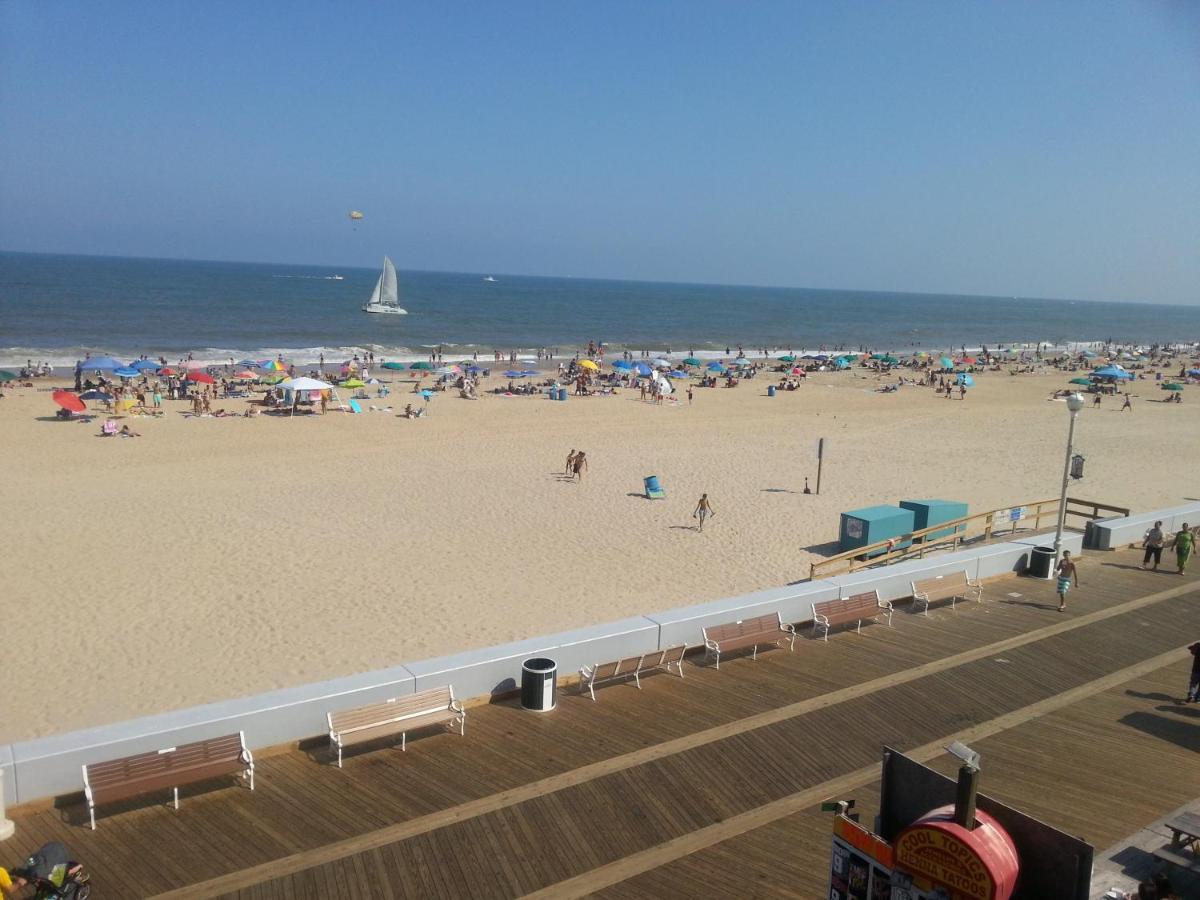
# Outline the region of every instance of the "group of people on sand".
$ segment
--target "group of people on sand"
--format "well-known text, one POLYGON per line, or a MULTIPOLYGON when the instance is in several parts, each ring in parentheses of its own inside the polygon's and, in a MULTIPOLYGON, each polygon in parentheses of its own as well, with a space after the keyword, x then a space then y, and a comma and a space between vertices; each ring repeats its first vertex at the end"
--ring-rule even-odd
POLYGON ((566 460, 564 475, 567 479, 582 481, 583 473, 587 468, 587 459, 585 451, 572 449, 571 450, 566 460))

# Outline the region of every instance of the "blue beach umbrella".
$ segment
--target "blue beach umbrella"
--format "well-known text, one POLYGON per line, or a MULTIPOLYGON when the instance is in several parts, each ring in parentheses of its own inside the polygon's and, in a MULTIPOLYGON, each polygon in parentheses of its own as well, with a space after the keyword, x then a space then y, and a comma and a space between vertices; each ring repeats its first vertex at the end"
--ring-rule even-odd
POLYGON ((718 361, 714 361, 707 364, 706 368, 716 371, 724 371, 726 367, 722 362, 718 361))
POLYGON ((738 366, 747 366, 750 364, 750 360, 743 356, 741 356, 734 360, 733 365, 738 366))
POLYGON ((141 374, 139 370, 127 367, 113 369, 113 375, 123 378, 134 378, 141 374))
POLYGON ((479 374, 484 371, 481 367, 473 365, 467 368, 467 372, 470 374, 479 374))
POLYGON ((1105 366, 1093 371, 1093 375, 1098 377, 1120 379, 1134 379, 1133 374, 1122 369, 1112 366, 1105 366))
POLYGON ((632 362, 625 360, 617 360, 612 363, 612 368, 618 369, 631 370, 634 366, 632 362))
POLYGON ((144 360, 138 360, 130 364, 129 368, 139 371, 156 371, 163 367, 160 364, 152 360, 146 359, 144 360))
POLYGON ((840 357, 835 360, 835 365, 837 369, 846 369, 850 368, 850 363, 845 357, 840 357))
POLYGON ((956 378, 957 383, 971 388, 975 384, 974 379, 970 374, 963 373, 959 373, 956 378))
POLYGON ((124 363, 109 356, 99 356, 80 361, 82 371, 108 370, 114 370, 126 367, 124 363))
POLYGON ((954 362, 948 357, 943 356, 938 360, 942 368, 954 368, 954 362))
POLYGON ((522 376, 527 377, 537 377, 542 373, 538 370, 523 370, 521 373, 522 376))
POLYGON ((1187 370, 1187 374, 1190 376, 1200 376, 1200 368, 1195 368, 1187 370))
POLYGON ((635 367, 635 369, 639 375, 647 377, 651 376, 653 372, 652 368, 647 363, 638 363, 635 367))
POLYGON ((84 400, 98 400, 112 402, 113 396, 103 391, 93 389, 80 394, 80 398, 84 400))
POLYGON ((257 368, 261 365, 258 361, 250 359, 245 359, 238 362, 237 365, 244 368, 257 368))
POLYGON ((666 374, 671 378, 688 378, 689 374, 685 371, 681 370, 674 370, 666 374))
POLYGON ((508 370, 503 373, 504 377, 512 379, 516 379, 520 378, 525 377, 525 373, 521 371, 513 370, 508 370))

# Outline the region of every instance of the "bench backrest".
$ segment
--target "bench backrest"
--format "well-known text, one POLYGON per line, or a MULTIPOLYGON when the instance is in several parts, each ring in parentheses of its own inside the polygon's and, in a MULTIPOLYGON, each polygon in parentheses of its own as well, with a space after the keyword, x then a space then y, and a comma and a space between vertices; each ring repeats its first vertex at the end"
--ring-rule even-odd
POLYGON ((355 708, 328 713, 330 730, 337 732, 350 731, 421 715, 432 711, 448 709, 454 699, 452 685, 424 691, 411 695, 355 708))
POLYGON ((238 761, 243 755, 243 741, 241 732, 205 740, 84 766, 86 784, 97 791, 131 782, 168 777, 174 772, 184 771, 208 764, 238 761))
POLYGON ((969 586, 966 570, 961 570, 944 575, 912 582, 913 592, 927 593, 932 591, 953 590, 958 590, 969 586))
POLYGON ((878 610, 879 601, 877 590, 852 595, 848 597, 813 603, 815 614, 827 616, 856 612, 863 610, 878 610))
POLYGON ((718 642, 748 635, 759 634, 765 632, 775 632, 780 630, 780 617, 778 613, 773 613, 745 619, 737 622, 703 628, 706 639, 718 642))

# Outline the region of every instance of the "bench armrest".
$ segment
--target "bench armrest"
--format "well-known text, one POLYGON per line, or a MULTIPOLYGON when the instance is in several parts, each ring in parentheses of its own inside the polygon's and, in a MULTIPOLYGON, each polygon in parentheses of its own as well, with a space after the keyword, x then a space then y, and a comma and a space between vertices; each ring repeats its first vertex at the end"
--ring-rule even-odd
POLYGON ((706 649, 715 651, 719 651, 719 642, 709 638, 705 637, 704 641, 706 649))
POLYGON ((878 599, 877 602, 880 609, 891 611, 893 610, 893 605, 892 601, 882 599, 878 599))
POLYGON ((796 630, 794 625, 790 623, 781 623, 780 627, 783 632, 794 635, 796 634, 796 630))
POLYGON ((929 601, 928 593, 923 591, 913 591, 912 596, 913 600, 929 601))
POLYGON ((818 613, 814 613, 814 623, 822 626, 826 628, 830 626, 828 615, 818 613))
POLYGON ((579 671, 580 681, 587 681, 592 675, 596 668, 597 667, 585 665, 580 667, 579 671))
POLYGON ((465 709, 460 699, 455 698, 451 699, 449 708, 461 715, 465 715, 465 709))

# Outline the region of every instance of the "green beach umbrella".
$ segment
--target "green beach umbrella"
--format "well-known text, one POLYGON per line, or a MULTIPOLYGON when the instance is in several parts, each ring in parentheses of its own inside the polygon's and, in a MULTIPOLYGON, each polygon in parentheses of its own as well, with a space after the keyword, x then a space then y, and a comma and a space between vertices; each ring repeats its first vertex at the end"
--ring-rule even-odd
POLYGON ((286 379, 286 376, 282 374, 266 374, 259 377, 259 381, 270 384, 276 384, 286 379))
POLYGON ((0 370, 0 382, 6 382, 15 380, 19 377, 15 373, 5 370, 0 370))
POLYGON ((402 370, 406 369, 405 364, 398 362, 386 362, 382 364, 383 368, 391 370, 402 370))
POLYGON ((1183 391, 1183 386, 1177 383, 1168 383, 1163 386, 1164 391, 1165 390, 1174 392, 1183 391))
POLYGON ((793 362, 796 360, 796 356, 789 354, 778 357, 778 361, 785 362, 793 362))
POLYGON ((702 362, 700 359, 693 357, 688 357, 683 360, 683 364, 690 366, 698 366, 702 364, 702 362))
POLYGON ((1069 381, 1070 384, 1085 385, 1089 386, 1093 383, 1089 379, 1085 378, 1074 378, 1069 381))
POLYGON ((435 367, 433 364, 427 361, 419 361, 408 366, 412 370, 431 370, 435 367))
POLYGON ((355 378, 352 378, 340 383, 340 387, 353 388, 365 387, 365 383, 359 379, 355 378))
POLYGON ((883 355, 885 356, 876 357, 878 360, 887 364, 895 364, 899 362, 898 358, 888 355, 883 355))

